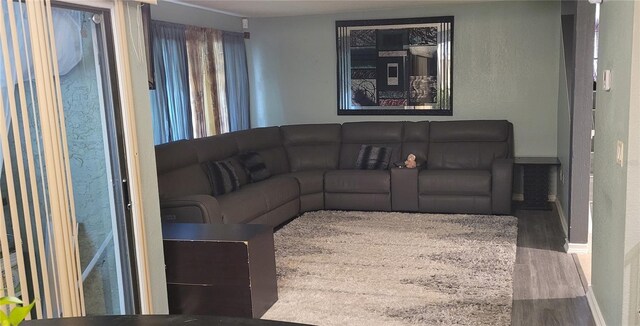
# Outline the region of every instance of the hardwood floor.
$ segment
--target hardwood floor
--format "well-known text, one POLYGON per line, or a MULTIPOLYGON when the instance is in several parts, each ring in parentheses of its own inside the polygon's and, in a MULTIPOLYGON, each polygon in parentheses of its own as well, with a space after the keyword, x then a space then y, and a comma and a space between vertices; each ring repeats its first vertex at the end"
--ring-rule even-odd
POLYGON ((556 211, 543 211, 521 210, 516 207, 515 214, 518 218, 518 235, 516 261, 514 269, 514 286, 512 317, 512 325, 595 325, 586 297, 584 288, 581 281, 578 270, 571 255, 564 252, 564 236, 556 211))

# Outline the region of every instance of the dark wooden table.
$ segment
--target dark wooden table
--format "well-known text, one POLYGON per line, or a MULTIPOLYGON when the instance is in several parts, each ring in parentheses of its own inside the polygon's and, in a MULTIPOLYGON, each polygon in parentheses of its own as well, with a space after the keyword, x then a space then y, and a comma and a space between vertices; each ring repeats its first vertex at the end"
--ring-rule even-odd
POLYGON ((207 315, 259 318, 277 301, 277 291, 273 233, 272 227, 266 225, 248 224, 229 225, 221 224, 188 224, 182 223, 170 224, 163 224, 163 233, 169 307, 170 314, 207 315))
POLYGON ((561 164, 557 157, 515 157, 514 164, 523 166, 523 180, 524 202, 520 209, 541 210, 551 210, 548 200, 549 184, 549 171, 552 166, 557 166, 561 164))
POLYGON ((219 325, 242 326, 264 326, 287 325, 305 325, 301 324, 256 319, 210 316, 169 315, 128 315, 126 316, 98 316, 67 318, 61 318, 41 320, 26 321, 20 325, 31 326, 171 326, 175 325, 202 326, 215 326, 219 325))

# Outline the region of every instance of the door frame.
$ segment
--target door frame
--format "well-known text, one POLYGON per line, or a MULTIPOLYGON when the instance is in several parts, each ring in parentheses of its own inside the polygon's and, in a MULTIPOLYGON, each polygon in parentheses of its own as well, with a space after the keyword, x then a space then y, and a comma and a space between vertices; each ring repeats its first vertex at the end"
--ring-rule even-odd
POLYGON ((589 203, 589 182, 591 166, 590 154, 591 150, 591 129, 593 121, 592 113, 593 103, 593 59, 595 16, 595 6, 587 2, 562 0, 562 16, 572 16, 572 26, 561 25, 564 34, 571 35, 571 44, 568 44, 573 53, 564 53, 571 57, 564 62, 569 64, 567 71, 567 81, 570 111, 569 116, 570 125, 569 142, 569 162, 563 162, 568 165, 567 185, 568 189, 567 226, 567 251, 571 253, 586 253, 588 249, 589 203), (572 30, 566 31, 567 26, 572 30))
MULTIPOLYGON (((132 14, 135 15, 137 11, 132 12, 130 3, 137 6, 140 2, 151 3, 155 1, 134 1, 126 2, 122 0, 93 0, 88 7, 86 0, 62 0, 55 3, 66 4, 79 8, 95 8, 109 13, 111 20, 110 32, 113 36, 114 56, 114 63, 116 70, 118 91, 114 99, 120 106, 125 156, 126 172, 128 179, 127 187, 130 203, 132 246, 129 254, 134 256, 131 268, 136 286, 136 296, 139 303, 135 313, 148 314, 168 313, 168 307, 165 286, 153 288, 152 279, 164 279, 164 269, 151 271, 148 251, 148 238, 161 244, 162 238, 156 239, 148 237, 146 225, 154 219, 145 219, 145 207, 142 194, 142 180, 141 165, 138 146, 139 142, 136 120, 135 103, 130 59, 131 53, 129 49, 129 25, 132 14)), ((160 219, 158 218, 156 228, 160 228, 160 219)), ((154 265, 165 264, 163 259, 162 262, 155 262, 154 265)))

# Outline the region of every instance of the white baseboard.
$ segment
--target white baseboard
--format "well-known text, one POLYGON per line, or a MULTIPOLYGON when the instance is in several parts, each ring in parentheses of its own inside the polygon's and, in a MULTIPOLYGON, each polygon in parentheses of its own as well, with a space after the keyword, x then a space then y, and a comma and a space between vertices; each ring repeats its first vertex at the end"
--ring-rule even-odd
POLYGON ((592 313, 596 326, 606 326, 606 323, 603 316, 596 299, 591 286, 589 286, 589 287, 586 294, 587 301, 592 313))
POLYGON ((571 254, 575 253, 576 254, 586 254, 590 252, 589 249, 589 244, 585 243, 572 243, 568 243, 567 253, 571 254))
POLYGON ((567 253, 585 254, 590 252, 589 245, 588 243, 570 243, 568 240, 568 230, 567 219, 565 215, 560 201, 554 201, 562 227, 564 233, 565 243, 564 247, 567 253))

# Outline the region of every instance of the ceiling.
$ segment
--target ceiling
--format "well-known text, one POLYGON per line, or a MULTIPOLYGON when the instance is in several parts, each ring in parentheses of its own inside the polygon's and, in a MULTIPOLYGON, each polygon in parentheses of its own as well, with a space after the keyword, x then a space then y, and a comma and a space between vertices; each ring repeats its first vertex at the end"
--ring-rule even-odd
POLYGON ((426 4, 459 2, 477 2, 483 0, 423 0, 417 1, 395 0, 361 0, 339 1, 297 0, 237 0, 233 1, 219 0, 165 0, 170 2, 179 3, 241 17, 274 17, 308 15, 327 14, 354 11, 373 10, 394 9, 410 7, 417 7, 426 4))

